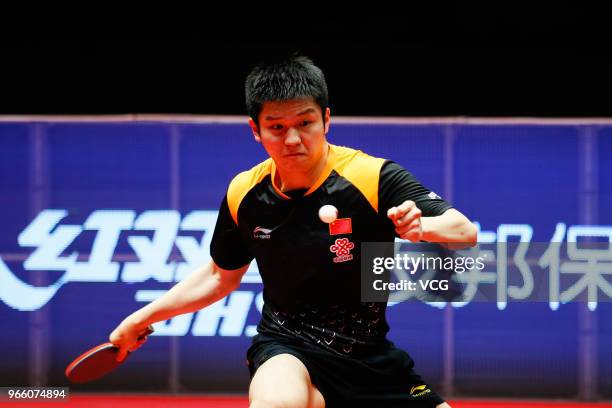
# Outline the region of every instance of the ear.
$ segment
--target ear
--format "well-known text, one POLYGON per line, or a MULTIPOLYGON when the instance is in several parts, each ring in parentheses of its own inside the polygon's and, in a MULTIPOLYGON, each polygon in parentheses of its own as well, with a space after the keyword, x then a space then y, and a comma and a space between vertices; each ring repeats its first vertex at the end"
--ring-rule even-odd
POLYGON ((254 120, 250 117, 249 118, 248 123, 251 129, 255 140, 259 143, 261 143, 261 136, 260 138, 258 127, 254 120))
POLYGON ((326 136, 328 132, 330 125, 330 109, 331 108, 327 107, 324 115, 325 121, 324 132, 326 136))

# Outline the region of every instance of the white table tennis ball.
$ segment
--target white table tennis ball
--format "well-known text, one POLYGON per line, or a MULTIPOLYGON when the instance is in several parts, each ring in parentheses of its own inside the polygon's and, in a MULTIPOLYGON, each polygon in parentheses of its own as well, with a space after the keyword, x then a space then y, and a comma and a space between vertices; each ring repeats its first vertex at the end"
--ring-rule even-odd
POLYGON ((319 210, 318 214, 321 221, 328 224, 333 222, 337 219, 338 215, 338 211, 336 207, 332 205, 323 205, 319 210))

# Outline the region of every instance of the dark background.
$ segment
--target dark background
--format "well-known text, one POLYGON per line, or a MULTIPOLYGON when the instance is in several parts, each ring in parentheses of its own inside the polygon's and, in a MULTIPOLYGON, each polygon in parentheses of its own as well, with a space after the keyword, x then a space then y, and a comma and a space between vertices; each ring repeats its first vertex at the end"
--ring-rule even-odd
POLYGON ((122 34, 110 24, 102 33, 75 31, 56 36, 53 28, 29 39, 5 37, 0 43, 0 78, 1 84, 0 113, 9 114, 45 113, 60 114, 163 113, 218 114, 244 114, 243 81, 250 68, 258 61, 269 56, 298 51, 310 56, 327 74, 332 112, 339 115, 407 116, 612 116, 612 105, 607 101, 612 92, 612 25, 605 11, 564 2, 536 6, 519 2, 498 2, 493 6, 464 2, 460 3, 412 6, 386 13, 368 12, 359 17, 329 16, 322 4, 310 4, 301 11, 287 13, 283 16, 254 16, 238 23, 230 18, 203 13, 195 31, 178 35, 122 34))

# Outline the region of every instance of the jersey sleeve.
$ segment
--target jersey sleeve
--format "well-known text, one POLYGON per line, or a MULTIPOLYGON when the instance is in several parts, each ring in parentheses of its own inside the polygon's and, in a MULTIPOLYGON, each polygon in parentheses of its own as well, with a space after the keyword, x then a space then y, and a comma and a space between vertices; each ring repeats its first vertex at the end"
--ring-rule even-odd
POLYGON ((250 263, 254 257, 250 252, 246 243, 230 213, 227 196, 225 196, 221 204, 217 220, 210 247, 210 253, 213 260, 218 266, 224 269, 231 270, 237 269, 250 263))
POLYGON ((446 211, 452 207, 449 203, 444 200, 438 195, 425 187, 409 172, 397 163, 390 161, 386 161, 381 170, 379 181, 379 213, 385 215, 389 208, 399 205, 407 200, 412 200, 422 212, 422 216, 427 217, 442 215, 446 211))

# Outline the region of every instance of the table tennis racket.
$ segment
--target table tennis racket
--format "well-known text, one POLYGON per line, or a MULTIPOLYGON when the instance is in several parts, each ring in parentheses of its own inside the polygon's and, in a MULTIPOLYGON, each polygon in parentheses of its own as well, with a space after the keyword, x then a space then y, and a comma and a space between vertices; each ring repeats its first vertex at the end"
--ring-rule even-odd
MULTIPOLYGON (((116 360, 119 349, 110 342, 106 342, 90 349, 72 361, 67 367, 65 371, 66 376, 72 383, 83 383, 95 380, 109 373, 125 362, 131 353, 128 353, 125 359, 120 362, 116 360)), ((150 325, 145 331, 137 340, 141 340, 155 331, 150 325)))

